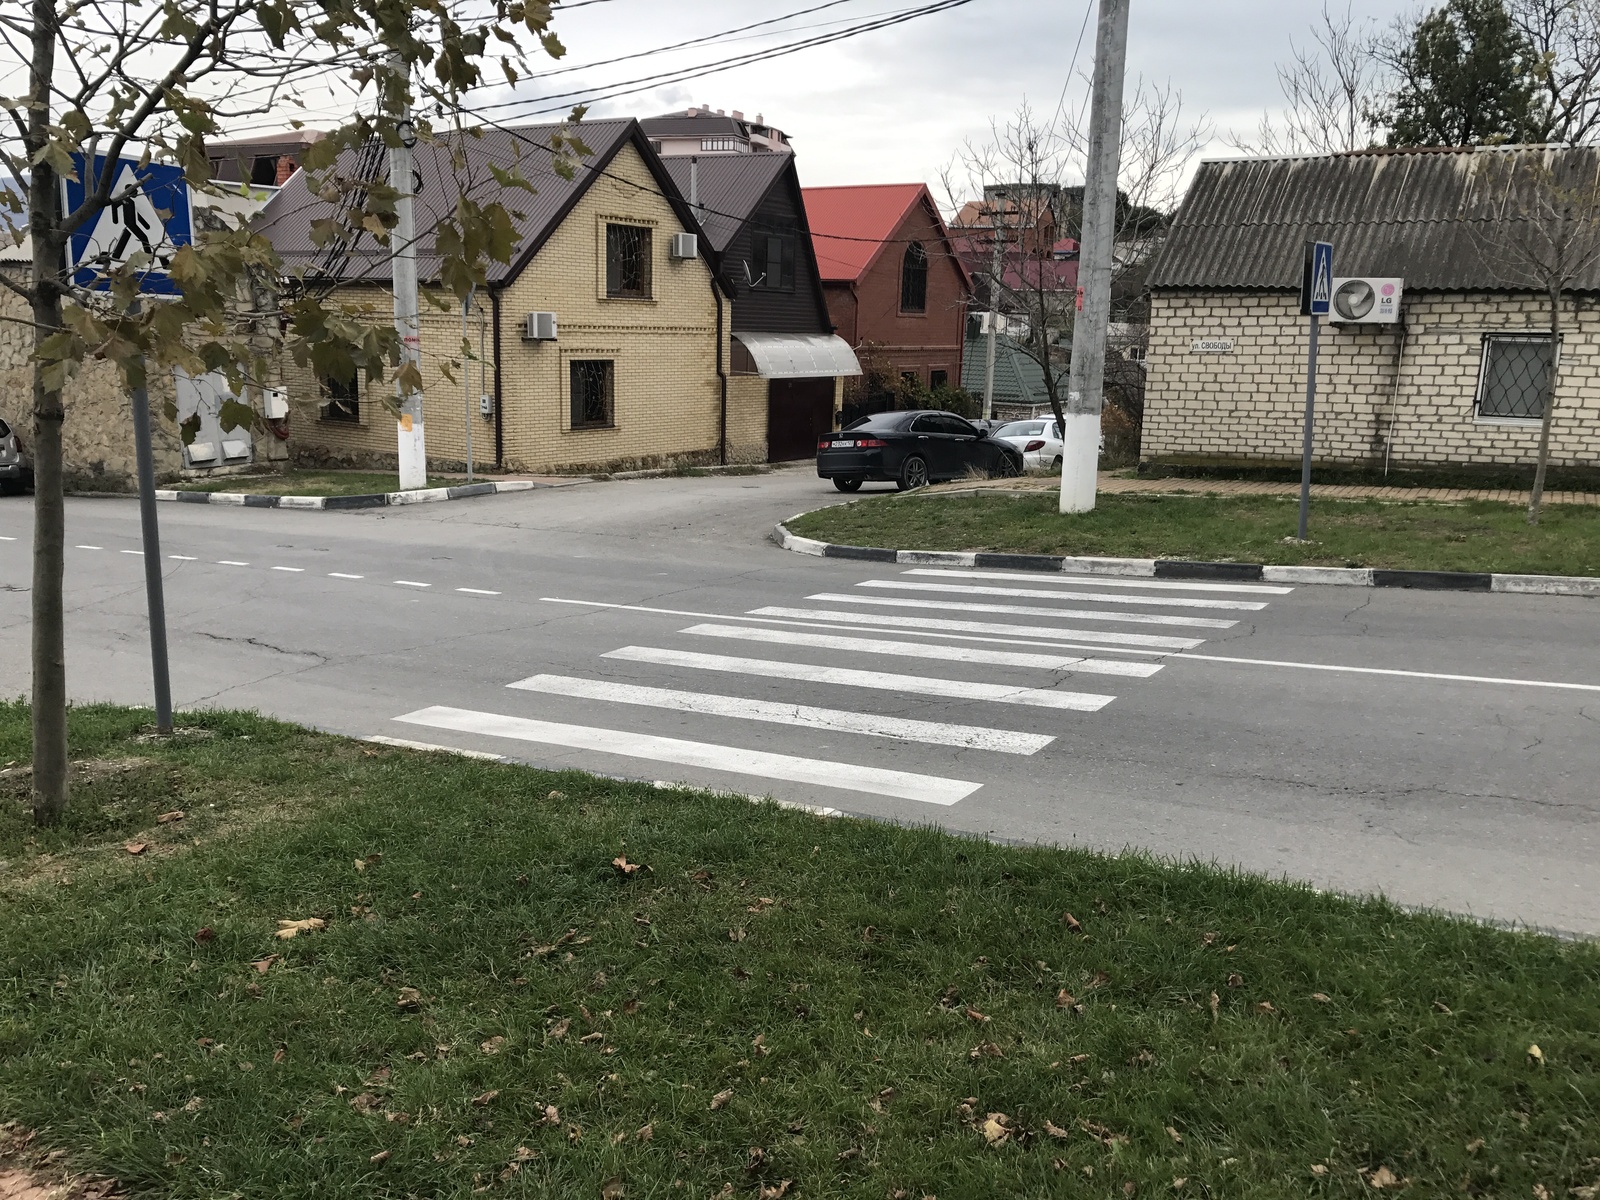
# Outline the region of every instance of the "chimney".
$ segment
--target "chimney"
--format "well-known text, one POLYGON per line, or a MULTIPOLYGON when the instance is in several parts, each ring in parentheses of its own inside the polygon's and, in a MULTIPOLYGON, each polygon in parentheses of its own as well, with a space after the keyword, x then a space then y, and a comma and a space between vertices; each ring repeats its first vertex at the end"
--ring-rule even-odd
POLYGON ((720 108, 716 110, 717 115, 721 116, 725 116, 726 114, 724 110, 720 108))
POLYGON ((285 154, 278 156, 275 177, 275 186, 283 186, 298 168, 298 164, 292 156, 285 154))
POLYGON ((736 120, 743 121, 744 116, 741 110, 732 110, 732 117, 736 120))
POLYGON ((762 114, 758 112, 755 117, 755 123, 759 125, 765 125, 764 119, 762 114))

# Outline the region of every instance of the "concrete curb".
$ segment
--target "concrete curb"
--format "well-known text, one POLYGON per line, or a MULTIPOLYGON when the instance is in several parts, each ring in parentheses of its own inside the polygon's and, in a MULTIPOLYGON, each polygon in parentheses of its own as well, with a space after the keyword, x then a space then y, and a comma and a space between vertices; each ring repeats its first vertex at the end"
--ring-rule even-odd
POLYGON ((1258 582, 1473 592, 1493 592, 1600 598, 1600 578, 1484 573, 1268 565, 1248 563, 1057 556, 980 552, 912 551, 831 544, 796 536, 781 522, 774 527, 773 539, 785 550, 821 557, 889 563, 1207 581, 1258 582))
POLYGON ((199 492, 157 488, 155 494, 158 501, 266 508, 301 509, 333 511, 449 501, 487 495, 531 490, 542 485, 526 480, 511 480, 447 487, 344 496, 286 496, 220 492, 199 492))

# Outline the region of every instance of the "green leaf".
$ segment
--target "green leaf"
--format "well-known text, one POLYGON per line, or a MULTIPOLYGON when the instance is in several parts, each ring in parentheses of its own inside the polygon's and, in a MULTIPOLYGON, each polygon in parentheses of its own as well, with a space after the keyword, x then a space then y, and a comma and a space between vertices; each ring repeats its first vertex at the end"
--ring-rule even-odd
POLYGON ((220 407, 218 417, 221 427, 226 430, 242 427, 248 429, 255 427, 258 415, 250 405, 231 398, 224 401, 220 407))

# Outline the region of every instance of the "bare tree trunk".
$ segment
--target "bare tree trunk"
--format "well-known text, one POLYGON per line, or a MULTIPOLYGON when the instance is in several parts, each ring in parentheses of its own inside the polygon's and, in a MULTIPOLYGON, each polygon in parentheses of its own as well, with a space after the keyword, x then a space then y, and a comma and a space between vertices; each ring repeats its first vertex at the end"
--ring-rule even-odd
POLYGON ((1530 525, 1538 525, 1549 456, 1549 447, 1556 393, 1559 379, 1561 356, 1561 330, 1560 291, 1558 286, 1550 291, 1550 314, 1552 358, 1548 390, 1544 400, 1536 467, 1529 505, 1527 520, 1530 525))
MULTIPOLYGON (((43 363, 36 351, 62 324, 62 297, 56 281, 60 270, 58 176, 45 162, 35 164, 30 181, 30 213, 49 214, 55 219, 32 223, 32 279, 35 358, 33 370, 33 441, 35 480, 35 518, 31 604, 32 648, 33 813, 37 825, 58 823, 68 801, 68 761, 63 594, 65 530, 61 447, 64 416, 61 393, 46 388, 43 363)), ((48 138, 50 84, 53 76, 57 18, 52 0, 34 0, 30 94, 34 99, 30 120, 30 153, 48 138)))

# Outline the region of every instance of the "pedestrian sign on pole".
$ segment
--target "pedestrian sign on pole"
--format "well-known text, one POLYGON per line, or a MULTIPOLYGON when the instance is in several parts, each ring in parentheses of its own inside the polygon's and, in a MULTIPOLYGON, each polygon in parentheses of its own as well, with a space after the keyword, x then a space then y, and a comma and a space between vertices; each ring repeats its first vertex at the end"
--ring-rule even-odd
MULTIPOLYGON (((176 295, 180 292, 169 272, 178 249, 193 242, 191 197, 182 168, 121 158, 113 164, 113 182, 105 204, 89 215, 70 236, 67 251, 74 284, 93 291, 109 291, 111 271, 133 263, 141 295, 176 295)), ((157 732, 170 735, 173 726, 163 582, 156 504, 149 397, 140 369, 141 380, 131 388, 130 403, 138 485, 157 732)), ((106 156, 73 155, 74 179, 63 178, 63 213, 72 214, 93 194, 109 162, 106 156)), ((137 299, 127 313, 131 317, 138 313, 137 299)))
MULTIPOLYGON (((173 295, 178 291, 168 272, 178 248, 193 242, 192 209, 189 190, 180 167, 121 158, 116 163, 108 203, 82 223, 70 236, 68 252, 74 282, 80 287, 107 291, 110 271, 128 264, 135 254, 145 255, 138 270, 142 295, 173 295)), ((73 155, 74 179, 63 179, 64 213, 74 213, 95 188, 107 164, 106 156, 95 156, 91 169, 86 155, 73 155)))
POLYGON ((1306 242, 1302 279, 1300 311, 1303 316, 1328 316, 1331 309, 1333 289, 1333 245, 1328 242, 1306 242))

